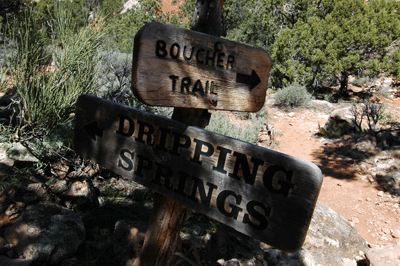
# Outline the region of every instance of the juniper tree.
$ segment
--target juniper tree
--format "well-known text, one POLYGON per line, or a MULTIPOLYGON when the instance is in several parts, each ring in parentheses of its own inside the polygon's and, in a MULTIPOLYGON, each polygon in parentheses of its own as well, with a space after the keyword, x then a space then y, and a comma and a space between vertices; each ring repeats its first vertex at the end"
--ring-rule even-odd
POLYGON ((307 13, 311 15, 299 19, 292 28, 288 27, 281 31, 273 47, 272 57, 275 64, 273 75, 280 78, 284 83, 296 81, 304 84, 311 85, 317 80, 323 80, 332 76, 337 76, 340 81, 340 92, 346 93, 349 75, 369 75, 380 72, 388 61, 388 46, 400 36, 400 15, 397 11, 400 6, 397 1, 374 0, 367 3, 363 0, 338 0, 333 2, 323 1, 309 1, 317 4, 312 7, 315 11, 307 13))

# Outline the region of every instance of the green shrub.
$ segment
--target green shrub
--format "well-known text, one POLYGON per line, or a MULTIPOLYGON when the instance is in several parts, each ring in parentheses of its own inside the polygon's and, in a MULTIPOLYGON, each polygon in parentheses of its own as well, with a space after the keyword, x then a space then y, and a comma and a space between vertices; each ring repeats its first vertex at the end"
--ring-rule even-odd
POLYGON ((97 70, 96 66, 99 59, 97 51, 102 42, 102 37, 98 30, 90 26, 83 27, 77 34, 71 34, 67 12, 59 12, 52 28, 53 32, 51 49, 41 43, 37 43, 29 37, 30 31, 35 29, 27 26, 25 35, 20 36, 18 51, 13 68, 14 70, 13 77, 16 82, 15 86, 19 95, 22 99, 21 105, 23 108, 24 116, 31 128, 40 128, 49 132, 59 125, 65 124, 72 119, 70 116, 74 109, 74 105, 79 95, 90 92, 97 84, 97 70), (43 64, 43 60, 47 54, 48 49, 51 53, 51 57, 53 61, 51 66, 43 64))
POLYGON ((358 106, 354 103, 351 109, 353 116, 353 121, 359 131, 368 131, 377 134, 382 130, 382 127, 390 126, 392 121, 391 114, 386 113, 386 108, 383 104, 379 103, 369 102, 366 99, 362 105, 358 106))
POLYGON ((389 91, 390 89, 390 87, 386 86, 380 86, 378 87, 377 88, 377 92, 383 96, 387 98, 389 98, 391 96, 389 91))
POLYGON ((264 121, 264 119, 255 115, 252 118, 252 122, 250 125, 242 126, 236 125, 230 122, 230 120, 228 116, 222 113, 213 113, 210 120, 209 124, 206 129, 222 135, 227 136, 245 141, 254 144, 257 142, 259 135, 259 131, 264 121))
POLYGON ((310 100, 312 99, 312 95, 307 91, 306 87, 299 84, 300 83, 294 82, 296 83, 291 84, 284 88, 277 91, 275 95, 276 106, 277 105, 281 107, 294 107, 307 106, 310 100))
POLYGON ((116 14, 122 9, 123 5, 123 1, 119 0, 105 0, 100 3, 99 11, 101 16, 107 16, 112 17, 116 14))
POLYGON ((333 103, 335 100, 334 95, 331 93, 327 93, 323 95, 325 101, 327 101, 333 103))
POLYGON ((369 77, 358 77, 360 78, 356 78, 350 83, 353 85, 358 87, 369 86, 371 82, 371 78, 369 77))

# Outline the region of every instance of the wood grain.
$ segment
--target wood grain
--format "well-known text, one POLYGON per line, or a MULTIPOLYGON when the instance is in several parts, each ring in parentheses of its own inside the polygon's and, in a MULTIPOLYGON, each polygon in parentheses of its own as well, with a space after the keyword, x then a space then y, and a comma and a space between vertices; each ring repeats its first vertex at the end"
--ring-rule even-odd
POLYGON ((263 50, 210 35, 165 24, 154 22, 145 25, 140 29, 135 38, 133 62, 132 83, 132 89, 136 97, 146 104, 150 105, 207 109, 257 112, 264 105, 271 63, 269 55, 263 50))
POLYGON ((322 182, 322 175, 320 169, 312 163, 238 140, 227 137, 169 119, 151 114, 88 95, 81 95, 77 102, 73 143, 76 153, 101 165, 121 175, 134 180, 190 208, 205 214, 247 235, 286 251, 295 251, 300 248, 306 235, 322 182))

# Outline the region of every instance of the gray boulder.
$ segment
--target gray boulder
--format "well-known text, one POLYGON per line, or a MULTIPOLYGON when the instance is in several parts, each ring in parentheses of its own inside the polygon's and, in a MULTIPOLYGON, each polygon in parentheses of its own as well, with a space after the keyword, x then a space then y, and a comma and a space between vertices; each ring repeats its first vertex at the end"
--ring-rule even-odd
POLYGON ((392 246, 377 247, 371 248, 366 254, 368 265, 373 266, 396 266, 400 265, 400 245, 390 245, 392 246))
POLYGON ((38 159, 34 156, 32 154, 27 148, 20 143, 19 142, 15 142, 14 144, 13 142, 7 152, 8 157, 16 161, 27 162, 38 162, 38 159))
POLYGON ((368 248, 366 241, 362 238, 354 227, 344 218, 327 206, 321 202, 318 202, 316 206, 310 227, 303 248, 310 252, 315 261, 316 265, 342 265, 343 259, 352 260, 360 260, 368 248))
POLYGON ((29 206, 15 222, 15 223, 6 229, 4 234, 7 242, 11 244, 15 253, 19 256, 27 260, 38 262, 47 262, 53 265, 57 265, 63 260, 72 257, 76 252, 78 248, 85 238, 85 230, 83 222, 77 214, 70 210, 55 204, 49 203, 42 203, 29 206))
POLYGON ((323 100, 311 100, 309 104, 309 106, 321 111, 326 112, 324 113, 329 113, 333 111, 335 107, 334 106, 333 104, 327 101, 323 100))
POLYGON ((351 132, 355 132, 356 131, 356 127, 354 121, 354 115, 352 112, 350 107, 345 107, 347 108, 341 108, 337 109, 332 112, 331 113, 328 120, 324 126, 327 135, 332 136, 336 136, 338 137, 351 132))

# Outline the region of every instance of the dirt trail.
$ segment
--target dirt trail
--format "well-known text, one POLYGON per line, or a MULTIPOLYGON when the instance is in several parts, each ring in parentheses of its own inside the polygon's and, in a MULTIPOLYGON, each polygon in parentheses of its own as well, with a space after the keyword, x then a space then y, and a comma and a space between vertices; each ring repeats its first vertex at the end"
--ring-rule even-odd
MULTIPOLYGON (((345 160, 333 160, 325 154, 325 147, 324 140, 313 136, 318 130, 318 122, 322 127, 328 119, 329 115, 323 112, 310 109, 293 110, 288 112, 284 112, 271 106, 268 110, 270 115, 270 119, 276 130, 276 134, 275 139, 281 152, 303 159, 313 162, 321 168, 324 178, 319 200, 327 205, 351 222, 361 235, 371 246, 378 245, 387 245, 394 244, 398 241, 400 236, 395 235, 392 230, 400 229, 400 214, 399 203, 399 198, 394 198, 388 194, 383 193, 375 181, 370 177, 362 175, 359 166, 345 160)), ((396 98, 388 104, 400 106, 400 99, 396 98)))

